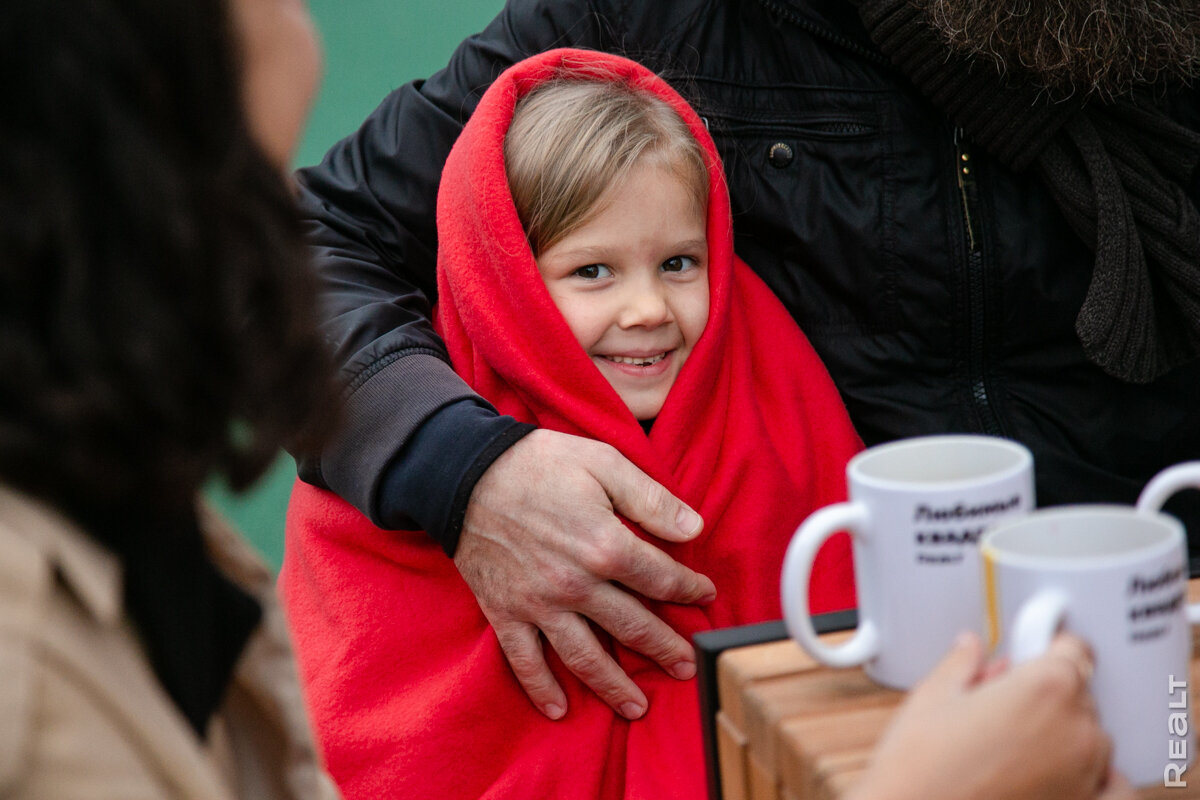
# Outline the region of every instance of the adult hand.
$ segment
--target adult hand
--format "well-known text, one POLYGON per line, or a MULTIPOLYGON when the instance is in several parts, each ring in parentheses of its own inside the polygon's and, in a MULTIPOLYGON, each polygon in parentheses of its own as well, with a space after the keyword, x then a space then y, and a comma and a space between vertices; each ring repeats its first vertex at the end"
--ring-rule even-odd
POLYGON ((632 720, 642 716, 648 706, 646 696, 606 652, 589 626, 589 619, 626 646, 654 660, 677 679, 688 679, 696 673, 692 646, 622 587, 657 600, 686 604, 711 602, 716 592, 712 581, 680 564, 627 529, 614 514, 616 510, 661 539, 679 543, 696 537, 702 528, 702 518, 605 443, 540 429, 525 436, 492 464, 473 489, 454 561, 493 627, 512 670, 533 703, 549 718, 558 719, 567 712, 566 696, 547 666, 539 632, 571 671, 619 713, 632 720))
POLYGON ((924 682, 912 691, 877 747, 870 768, 853 794, 854 800, 885 800, 907 798, 971 800, 1102 798, 1106 800, 1134 798, 1133 790, 1123 778, 1110 773, 1111 742, 1100 728, 1088 687, 1093 662, 1087 646, 1075 636, 1058 635, 1045 655, 985 681, 984 649, 977 636, 965 636, 924 682))

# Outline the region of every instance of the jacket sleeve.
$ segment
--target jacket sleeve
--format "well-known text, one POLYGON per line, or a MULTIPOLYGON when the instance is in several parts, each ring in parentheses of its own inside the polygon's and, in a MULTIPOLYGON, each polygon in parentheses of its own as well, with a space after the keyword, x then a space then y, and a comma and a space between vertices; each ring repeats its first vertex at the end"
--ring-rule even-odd
MULTIPOLYGON (((386 471, 397 464, 402 449, 432 417, 452 406, 458 409, 455 425, 442 425, 438 442, 423 441, 421 445, 443 451, 442 485, 422 487, 439 495, 442 509, 431 517, 455 519, 446 509, 462 491, 461 481, 445 474, 479 477, 479 454, 500 455, 487 443, 503 439, 509 426, 461 413, 461 400, 471 400, 493 418, 495 414, 451 369, 442 343, 431 327, 431 301, 435 301, 436 196, 442 165, 459 131, 490 82, 512 62, 556 46, 601 48, 613 39, 610 27, 616 16, 586 0, 511 0, 486 29, 459 45, 446 68, 424 81, 415 81, 391 93, 356 132, 332 147, 320 165, 300 171, 301 204, 321 286, 322 330, 339 366, 344 395, 341 426, 319 453, 297 453, 302 478, 338 493, 379 524, 413 519, 446 545, 429 514, 414 513, 405 497, 388 499, 389 513, 381 513, 379 493, 386 471)), ((391 485, 413 485, 411 480, 390 481, 391 485)))

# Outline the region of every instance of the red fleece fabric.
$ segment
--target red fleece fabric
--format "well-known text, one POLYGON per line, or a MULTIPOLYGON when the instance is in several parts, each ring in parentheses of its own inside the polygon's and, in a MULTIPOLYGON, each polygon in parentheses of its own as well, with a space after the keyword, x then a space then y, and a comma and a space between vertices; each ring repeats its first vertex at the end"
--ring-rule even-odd
MULTIPOLYGON (((654 539, 670 556, 713 579, 719 595, 707 608, 644 602, 684 636, 708 629, 779 618, 778 578, 785 547, 795 527, 815 508, 844 498, 844 465, 861 446, 833 384, 812 348, 778 300, 733 253, 731 215, 719 158, 701 120, 668 85, 634 62, 598 53, 558 50, 513 65, 488 91, 448 157, 438 199, 440 324, 455 370, 500 411, 538 426, 607 442, 703 515, 705 530, 695 541, 677 546, 654 539), (577 343, 543 285, 508 191, 502 145, 518 97, 564 71, 643 86, 675 107, 706 151, 712 177, 707 216, 711 317, 648 435, 577 343)), ((544 719, 523 694, 469 588, 437 545, 424 533, 382 531, 334 495, 297 482, 288 515, 286 552, 281 581, 312 718, 328 765, 347 798, 699 798, 706 792, 696 683, 669 678, 658 666, 599 633, 608 650, 650 699, 642 720, 627 723, 585 688, 547 648, 550 665, 568 695, 569 713, 558 723, 544 719)), ((811 593, 814 611, 853 607, 852 566, 845 535, 832 539, 817 562, 811 593)))

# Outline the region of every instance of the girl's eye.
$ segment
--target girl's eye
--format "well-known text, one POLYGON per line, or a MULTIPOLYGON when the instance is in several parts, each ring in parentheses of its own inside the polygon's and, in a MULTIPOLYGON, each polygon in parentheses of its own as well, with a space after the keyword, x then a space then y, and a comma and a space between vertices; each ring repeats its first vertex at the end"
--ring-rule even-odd
POLYGON ((599 264, 591 264, 576 269, 573 274, 579 277, 590 280, 595 280, 612 274, 606 266, 599 264))
POLYGON ((661 266, 662 270, 668 272, 678 272, 697 267, 697 260, 688 256, 675 256, 663 262, 661 266))

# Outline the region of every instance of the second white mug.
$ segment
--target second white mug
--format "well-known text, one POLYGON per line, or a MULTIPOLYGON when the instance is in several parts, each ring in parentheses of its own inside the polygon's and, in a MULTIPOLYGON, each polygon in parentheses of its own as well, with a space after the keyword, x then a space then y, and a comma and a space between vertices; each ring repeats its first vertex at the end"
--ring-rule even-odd
POLYGON ((1177 519, 1157 511, 1172 493, 1186 487, 1200 487, 1200 462, 1167 469, 1147 485, 1136 509, 1128 506, 1084 505, 1050 508, 998 526, 985 534, 981 547, 985 567, 987 604, 993 645, 1017 662, 1041 655, 1057 630, 1068 630, 1089 642, 1096 660, 1090 686, 1102 724, 1114 741, 1113 765, 1136 785, 1181 786, 1194 755, 1189 670, 1193 625, 1200 621, 1200 605, 1186 605, 1188 572, 1184 529, 1177 519))

